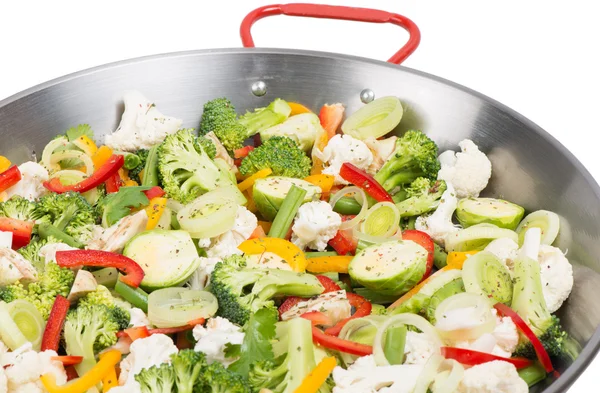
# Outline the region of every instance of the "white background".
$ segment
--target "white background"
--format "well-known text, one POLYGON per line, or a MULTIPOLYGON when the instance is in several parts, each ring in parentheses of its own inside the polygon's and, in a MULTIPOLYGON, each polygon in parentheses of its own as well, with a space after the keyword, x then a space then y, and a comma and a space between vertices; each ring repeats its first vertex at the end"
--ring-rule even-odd
MULTIPOLYGON (((575 154, 599 181, 600 163, 597 159, 600 103, 600 25, 595 1, 568 1, 509 0, 501 1, 349 0, 343 1, 327 0, 328 4, 339 4, 377 8, 404 14, 415 21, 421 29, 422 41, 418 50, 404 64, 463 84, 501 101, 545 128, 575 154)), ((240 47, 239 24, 247 12, 261 5, 269 4, 268 0, 236 2, 230 1, 130 1, 74 2, 57 1, 8 1, 0 3, 0 100, 38 83, 81 69, 127 58, 174 51, 224 47, 240 47)), ((389 25, 375 25, 282 17, 272 17, 258 22, 252 31, 258 46, 310 49, 352 54, 385 60, 403 44, 406 35, 400 28, 389 25)), ((581 393, 598 390, 597 376, 600 372, 599 358, 569 392, 581 393)))

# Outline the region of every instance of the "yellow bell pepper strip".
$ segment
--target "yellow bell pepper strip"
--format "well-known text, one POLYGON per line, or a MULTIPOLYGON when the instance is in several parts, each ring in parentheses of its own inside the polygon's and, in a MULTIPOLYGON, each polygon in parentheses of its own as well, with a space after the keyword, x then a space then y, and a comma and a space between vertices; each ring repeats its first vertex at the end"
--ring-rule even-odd
POLYGON ((290 105, 291 111, 290 116, 293 116, 298 114, 307 113, 313 113, 310 109, 303 105, 299 103, 293 102, 288 102, 289 107, 290 105))
POLYGON ((322 360, 303 380, 301 384, 295 389, 294 393, 317 393, 321 387, 326 381, 329 376, 337 365, 336 357, 327 357, 322 360))
POLYGON ((155 228, 159 221, 165 209, 167 202, 167 198, 161 197, 156 197, 151 199, 149 205, 145 209, 148 216, 148 221, 146 226, 146 230, 150 230, 155 228))
POLYGON ((331 175, 321 174, 311 175, 303 179, 306 181, 321 188, 322 193, 329 193, 331 190, 334 184, 335 177, 331 175))
POLYGON ((307 261, 302 250, 292 243, 286 240, 279 238, 264 237, 244 241, 238 248, 239 249, 246 254, 250 255, 261 254, 268 252, 274 253, 283 259, 289 264, 293 271, 300 272, 305 272, 308 261, 307 261))
POLYGON ((260 221, 259 219, 258 224, 258 225, 262 227, 265 233, 268 233, 271 227, 272 223, 267 221, 260 221))
POLYGON ((7 200, 8 198, 8 194, 4 191, 0 193, 0 202, 3 202, 7 200))
POLYGON ((106 163, 113 153, 112 149, 107 146, 101 146, 92 157, 92 160, 94 164, 94 168, 97 169, 101 167, 104 163, 106 163))
POLYGON ((130 187, 133 186, 139 186, 138 182, 137 182, 134 180, 130 179, 124 182, 124 186, 130 187))
POLYGON ((73 140, 72 144, 73 143, 79 148, 86 154, 91 157, 97 152, 98 148, 93 140, 88 137, 89 136, 83 135, 73 140))
POLYGON ((40 379, 46 390, 50 393, 84 393, 89 389, 101 382, 105 376, 113 370, 114 371, 115 367, 121 359, 121 353, 117 350, 111 350, 100 355, 100 359, 96 365, 88 372, 79 378, 60 386, 56 385, 56 379, 53 373, 48 373, 41 376, 40 379))
POLYGON ((257 213, 258 210, 254 201, 252 193, 252 189, 248 190, 246 191, 248 192, 244 192, 244 196, 246 197, 247 201, 246 207, 249 211, 253 213, 257 213))
POLYGON ((265 168, 255 173, 244 180, 238 184, 238 189, 243 192, 251 188, 254 184, 256 180, 260 179, 265 178, 271 174, 272 170, 269 168, 265 168))
POLYGON ((475 250, 474 251, 456 252, 452 252, 448 253, 447 262, 448 265, 459 265, 462 270, 462 266, 468 257, 477 253, 479 251, 475 250))
POLYGON ((118 386, 118 380, 116 372, 116 369, 113 367, 104 377, 102 380, 102 389, 103 393, 106 393, 113 388, 117 386, 118 386))
POLYGON ((308 258, 307 263, 306 270, 312 273, 324 273, 331 272, 344 273, 348 273, 348 267, 350 263, 354 256, 325 256, 323 257, 308 258))
POLYGON ((1 156, 0 157, 0 173, 5 171, 9 169, 11 165, 11 161, 6 158, 7 157, 1 156))

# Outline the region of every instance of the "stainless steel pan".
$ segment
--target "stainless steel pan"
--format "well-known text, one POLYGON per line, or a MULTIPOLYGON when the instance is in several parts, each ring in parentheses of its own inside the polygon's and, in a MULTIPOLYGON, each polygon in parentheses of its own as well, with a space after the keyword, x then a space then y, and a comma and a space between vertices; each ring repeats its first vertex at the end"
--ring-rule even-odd
MULTIPOLYGON (((42 149, 52 137, 74 124, 89 123, 99 137, 116 129, 123 108, 121 97, 123 90, 137 89, 156 102, 162 112, 185 120, 184 127, 197 127, 203 102, 219 96, 228 96, 239 110, 263 106, 275 97, 301 102, 314 110, 327 102, 344 102, 350 113, 362 106, 361 92, 369 88, 376 96, 395 95, 404 103, 405 115, 396 132, 412 128, 422 129, 439 143, 440 149, 455 148, 462 138, 471 138, 487 153, 493 164, 492 180, 486 191, 487 195, 511 200, 530 210, 543 208, 557 212, 561 217, 561 228, 558 243, 574 265, 575 285, 572 295, 560 312, 568 331, 586 346, 576 362, 565 369, 558 380, 536 386, 535 391, 564 392, 590 363, 600 346, 600 302, 596 301, 600 285, 600 188, 589 173, 569 151, 541 128, 509 108, 474 91, 440 78, 390 63, 336 54, 290 50, 242 49, 218 49, 158 55, 119 62, 79 72, 39 85, 0 102, 0 151, 16 163, 27 160, 42 149)), ((266 6, 250 14, 241 26, 245 45, 251 46, 250 27, 255 20, 268 15, 282 14, 397 23, 413 34, 409 44, 390 60, 398 62, 410 54, 418 43, 418 29, 407 18, 383 12, 336 7, 266 6)), ((362 98, 368 100, 370 95, 365 93, 362 98)))

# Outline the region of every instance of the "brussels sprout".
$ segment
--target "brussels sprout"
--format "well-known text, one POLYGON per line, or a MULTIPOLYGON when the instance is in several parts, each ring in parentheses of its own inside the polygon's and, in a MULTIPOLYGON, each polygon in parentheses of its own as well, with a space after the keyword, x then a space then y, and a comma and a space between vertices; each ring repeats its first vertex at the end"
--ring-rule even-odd
POLYGON ((295 141, 301 149, 308 153, 311 150, 316 138, 318 131, 322 131, 322 127, 318 116, 313 113, 304 113, 290 117, 284 122, 264 130, 260 132, 261 139, 266 140, 276 136, 283 136, 288 137, 295 141))
POLYGON ((321 188, 301 179, 278 176, 273 176, 266 178, 256 180, 253 187, 253 198, 256 206, 263 217, 267 220, 272 221, 275 217, 285 197, 288 193, 293 184, 307 191, 304 202, 308 202, 318 200, 321 195, 321 188))
POLYGON ((420 281, 425 273, 428 253, 423 247, 412 241, 391 241, 370 246, 360 251, 351 261, 348 270, 349 275, 357 282, 367 288, 388 295, 399 296, 411 289, 420 281))
POLYGON ((467 198, 459 200, 456 212, 456 216, 461 225, 465 228, 482 223, 489 223, 505 229, 515 230, 523 217, 525 211, 523 207, 504 200, 491 198, 467 198))

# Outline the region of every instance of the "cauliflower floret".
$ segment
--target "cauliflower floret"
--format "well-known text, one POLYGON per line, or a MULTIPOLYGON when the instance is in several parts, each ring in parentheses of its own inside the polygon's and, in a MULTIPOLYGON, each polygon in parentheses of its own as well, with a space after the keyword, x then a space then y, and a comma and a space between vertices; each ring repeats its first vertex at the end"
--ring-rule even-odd
POLYGON ((214 258, 200 257, 200 263, 198 268, 187 281, 186 286, 192 289, 197 290, 203 290, 209 284, 210 276, 213 271, 216 264, 222 260, 221 258, 214 258))
POLYGON ((328 165, 321 173, 335 176, 335 184, 341 184, 346 185, 350 183, 343 179, 339 174, 342 164, 346 163, 350 163, 361 169, 365 170, 370 166, 373 161, 373 154, 367 145, 363 142, 348 135, 342 135, 338 134, 330 139, 323 151, 323 159, 328 165))
POLYGON ((486 187, 491 176, 492 166, 490 161, 471 140, 465 139, 459 143, 462 152, 456 153, 450 150, 443 152, 439 157, 441 168, 438 174, 438 179, 444 180, 454 185, 458 198, 478 197, 480 192, 486 187))
POLYGON ((0 248, 11 248, 13 239, 13 233, 11 232, 4 231, 0 231, 0 248))
POLYGON ((46 265, 51 262, 56 262, 56 251, 66 251, 77 250, 77 248, 72 247, 64 243, 60 242, 58 243, 50 243, 42 246, 38 252, 39 256, 44 259, 46 265))
POLYGON ((130 347, 130 355, 125 358, 120 364, 121 372, 119 376, 119 384, 130 389, 139 389, 139 384, 135 381, 135 377, 141 370, 165 363, 169 363, 171 355, 178 352, 177 348, 169 337, 163 334, 153 334, 148 337, 135 340, 130 347))
POLYGON ((458 393, 528 393, 528 385, 519 375, 514 365, 503 361, 491 361, 465 370, 463 378, 458 388, 458 393))
POLYGON ((555 313, 569 296, 573 287, 574 282, 573 277, 573 269, 568 260, 559 248, 547 245, 541 245, 538 258, 541 270, 541 279, 543 290, 543 294, 549 313, 555 313))
POLYGON ((0 248, 0 286, 10 285, 19 280, 35 281, 38 277, 37 271, 30 262, 17 252, 9 248, 0 248))
POLYGON ((332 375, 335 383, 332 393, 412 393, 418 378, 423 369, 423 365, 407 365, 377 366, 374 359, 373 355, 369 355, 357 359, 347 370, 339 366, 335 368, 332 375))
POLYGON ((128 310, 130 314, 130 326, 132 327, 151 326, 151 324, 146 314, 143 310, 134 307, 128 310))
POLYGON ((306 247, 320 251, 324 251, 327 246, 327 242, 335 236, 341 224, 341 217, 338 213, 334 212, 330 204, 324 201, 316 201, 306 203, 299 208, 292 228, 292 242, 300 248, 305 249, 306 247))
POLYGON ((121 253, 126 243, 137 234, 143 232, 146 228, 148 220, 148 216, 144 208, 136 213, 125 217, 121 219, 116 223, 103 231, 101 235, 97 238, 96 237, 87 245, 87 249, 107 251, 117 253, 121 253))
MULTIPOLYGON (((243 253, 237 248, 243 241, 247 240, 258 225, 258 221, 255 215, 246 208, 242 206, 238 206, 235 220, 233 228, 219 236, 211 239, 211 246, 207 250, 207 256, 211 258, 224 258, 231 255, 240 255, 243 253)), ((202 242, 206 245, 206 239, 200 239, 199 243, 202 242)))
POLYGON ((312 298, 305 301, 301 301, 292 307, 281 315, 281 319, 285 321, 291 319, 298 317, 303 314, 312 311, 319 311, 331 318, 333 325, 343 319, 350 317, 352 308, 346 294, 346 290, 340 290, 326 293, 312 298))
POLYGON ((433 240, 441 246, 444 247, 446 237, 457 232, 460 228, 453 224, 452 219, 453 214, 457 207, 458 200, 455 193, 454 188, 451 183, 447 183, 447 189, 442 195, 439 205, 435 211, 431 215, 418 217, 415 224, 415 229, 425 232, 431 236, 433 240))
POLYGON ((405 364, 425 364, 433 354, 437 351, 437 344, 431 340, 427 334, 408 331, 407 333, 405 346, 404 350, 405 354, 405 364))
MULTIPOLYGON (((501 317, 503 318, 497 316, 497 323, 495 328, 492 334, 497 342, 497 346, 509 355, 506 357, 510 357, 517 347, 519 342, 519 334, 516 325, 510 317, 501 317)), ((493 313, 497 310, 493 309, 493 313)))
POLYGON ((182 126, 182 120, 165 116, 157 110, 155 105, 151 102, 138 91, 126 91, 123 97, 125 108, 120 124, 113 133, 105 136, 105 144, 115 150, 130 151, 134 151, 140 149, 148 149, 164 140, 167 135, 175 133, 182 126))
POLYGON ((517 256, 519 246, 515 241, 509 238, 499 238, 494 240, 487 245, 484 250, 490 252, 496 256, 509 270, 511 273, 514 266, 514 261, 517 256))
POLYGON ((64 385, 67 381, 67 377, 62 362, 51 359, 58 354, 54 351, 48 350, 39 353, 33 350, 30 343, 29 343, 13 352, 3 356, 2 363, 4 363, 4 372, 9 392, 39 392, 41 393, 46 391, 40 380, 41 375, 50 373, 53 374, 58 385, 64 385))
POLYGON ((207 323, 205 328, 201 325, 196 325, 193 330, 193 335, 197 342, 194 348, 195 351, 204 353, 208 363, 219 362, 226 366, 238 359, 225 357, 225 348, 227 344, 237 345, 242 344, 245 335, 239 327, 233 324, 224 318, 218 317, 213 317, 207 323))
POLYGON ((4 369, 3 367, 0 367, 0 393, 7 393, 8 391, 8 380, 5 374, 4 369))
POLYGON ((274 253, 270 252, 262 252, 264 253, 251 255, 247 256, 247 266, 252 268, 273 269, 286 270, 291 271, 292 269, 285 259, 274 253))
POLYGON ((371 164, 367 169, 367 172, 373 175, 379 170, 396 149, 396 141, 399 137, 394 136, 384 139, 376 139, 372 137, 367 138, 363 141, 371 151, 373 155, 373 160, 371 164))
POLYGON ((21 173, 21 180, 16 184, 5 191, 8 199, 16 195, 23 197, 31 201, 33 201, 47 193, 47 192, 42 183, 49 180, 49 174, 46 168, 36 162, 30 161, 31 162, 26 162, 18 166, 19 170, 21 173))

